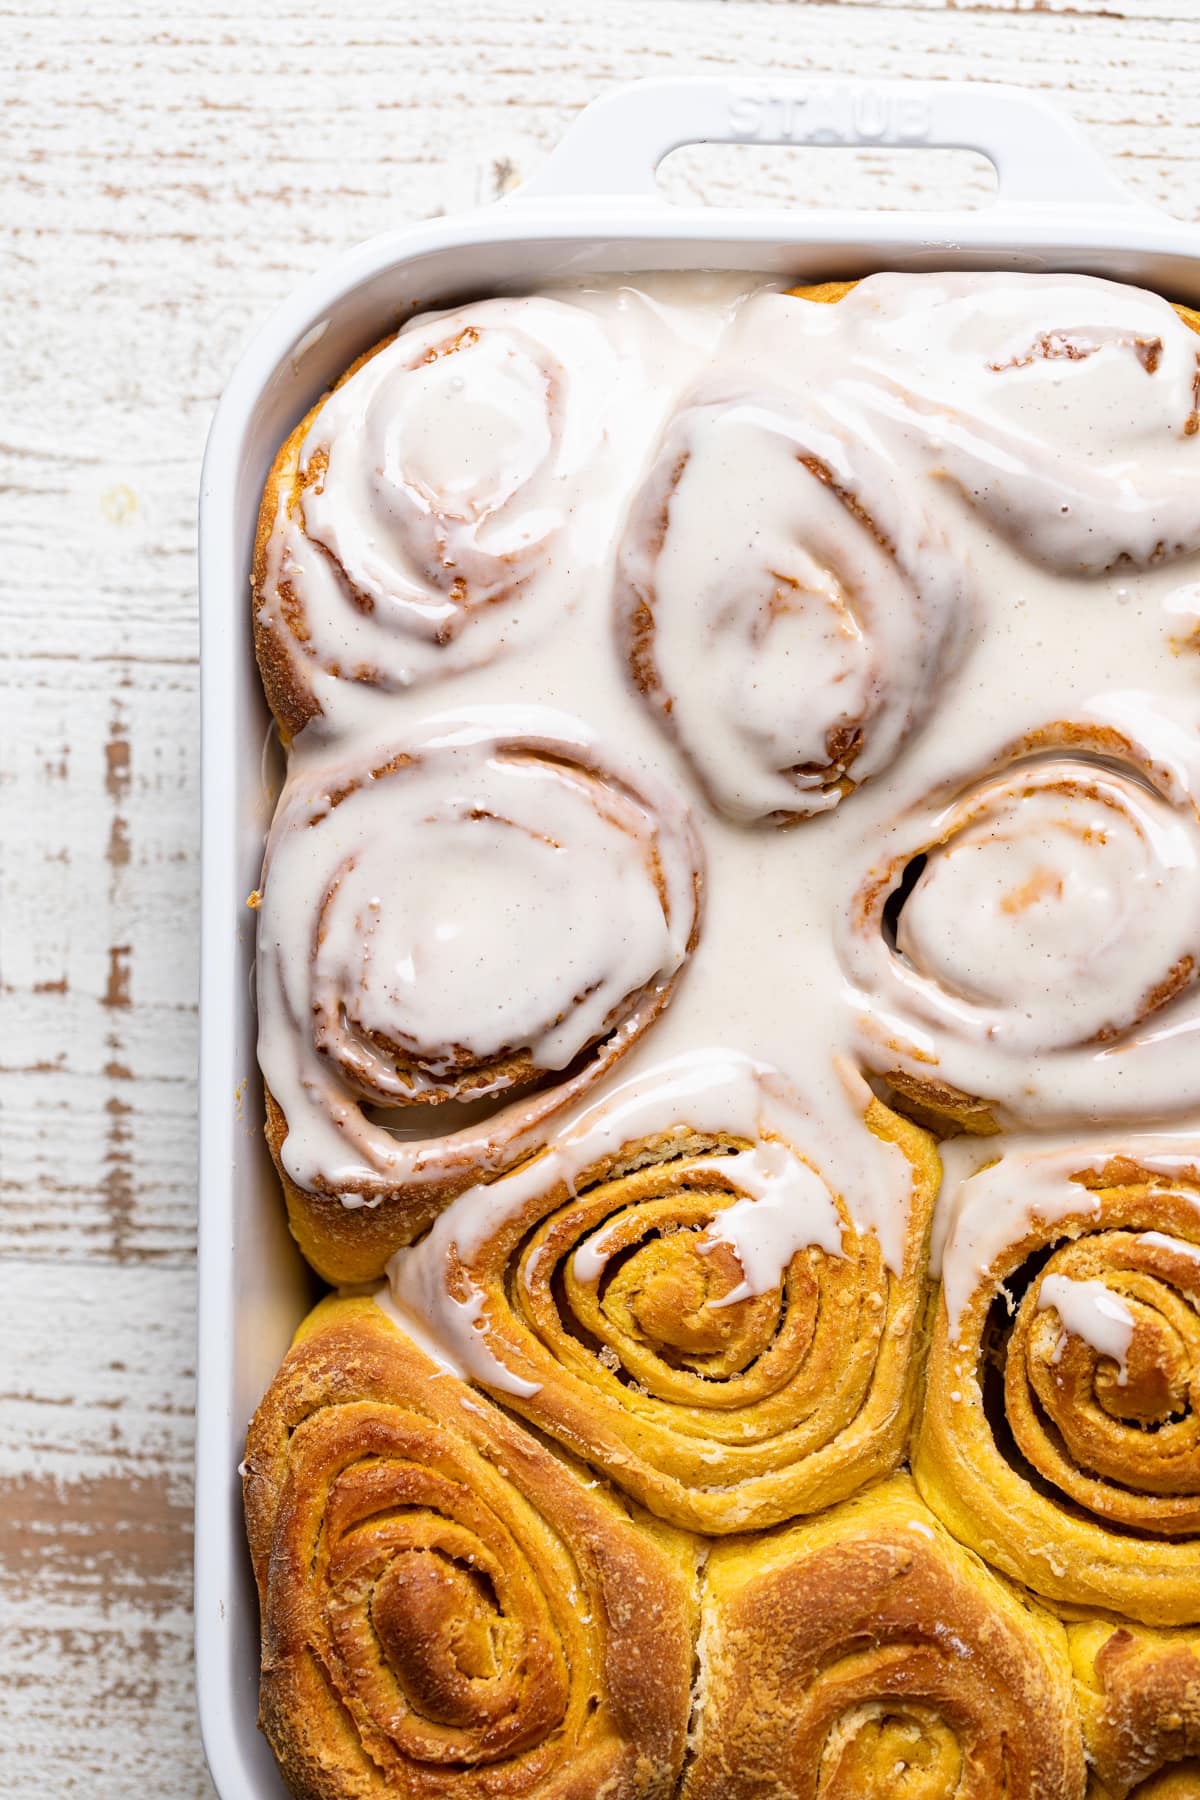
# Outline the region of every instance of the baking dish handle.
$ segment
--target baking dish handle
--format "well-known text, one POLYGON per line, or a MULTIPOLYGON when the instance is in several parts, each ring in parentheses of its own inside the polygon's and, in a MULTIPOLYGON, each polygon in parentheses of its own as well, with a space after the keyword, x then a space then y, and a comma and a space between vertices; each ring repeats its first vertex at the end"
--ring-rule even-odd
POLYGON ((675 148, 698 142, 962 148, 979 151, 996 166, 1000 205, 1134 204, 1103 158, 1071 118, 1034 93, 1008 86, 941 82, 696 78, 651 79, 626 85, 592 102, 577 116, 545 164, 511 197, 515 201, 566 197, 652 201, 665 204, 655 178, 656 165, 675 148))

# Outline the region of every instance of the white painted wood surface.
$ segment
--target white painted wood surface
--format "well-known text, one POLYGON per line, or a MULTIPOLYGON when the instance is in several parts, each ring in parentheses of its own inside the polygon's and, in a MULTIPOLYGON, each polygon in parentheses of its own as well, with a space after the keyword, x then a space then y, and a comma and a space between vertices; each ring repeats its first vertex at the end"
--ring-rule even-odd
MULTIPOLYGON (((222 383, 251 327, 304 274, 339 249, 384 227, 472 203, 534 167, 579 104, 616 81, 650 73, 806 71, 1023 82, 1062 97, 1141 196, 1186 218, 1200 217, 1200 0, 611 0, 528 6, 512 0, 333 1, 151 0, 2 4, 4 60, 0 480, 0 1260, 0 1790, 11 1800, 78 1794, 176 1800, 211 1794, 192 1715, 189 1619, 198 762, 194 505, 205 429, 222 383)), ((983 165, 918 151, 891 164, 874 152, 683 152, 671 163, 667 188, 728 205, 755 196, 918 205, 943 197, 978 205, 990 189, 983 165)))

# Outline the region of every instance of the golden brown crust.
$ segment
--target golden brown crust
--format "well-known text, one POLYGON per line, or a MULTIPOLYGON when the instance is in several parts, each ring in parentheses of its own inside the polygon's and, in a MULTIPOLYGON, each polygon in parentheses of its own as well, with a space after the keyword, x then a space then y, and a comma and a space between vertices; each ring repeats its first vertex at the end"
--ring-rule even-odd
POLYGON ((265 1088, 265 1138, 284 1192, 290 1231, 307 1261, 320 1277, 334 1285, 357 1285, 380 1278, 396 1249, 421 1235, 444 1208, 475 1178, 471 1168, 448 1174, 445 1179, 385 1192, 375 1206, 349 1209, 336 1193, 307 1190, 294 1181, 285 1168, 282 1153, 288 1133, 286 1118, 270 1090, 265 1088))
MULTIPOLYGON (((1152 1626, 1174 1626, 1200 1621, 1200 1429, 1189 1400, 1200 1361, 1200 1260, 1185 1247, 1200 1244, 1200 1185, 1185 1173, 1169 1180, 1122 1158, 1080 1182, 1078 1208, 1029 1221, 1023 1234, 985 1267, 953 1333, 943 1297, 935 1323, 913 1468, 921 1493, 956 1537, 1056 1606, 1118 1611, 1152 1626), (1123 1379, 1113 1360, 1064 1329, 1055 1310, 1041 1305, 1043 1279, 1056 1275, 1108 1285, 1133 1319, 1123 1379)), ((1013 1183, 1021 1180, 1020 1160, 1014 1158, 1013 1183)))
POLYGON ((1081 1800, 1086 1774, 1062 1626, 1023 1601, 939 1527, 906 1476, 897 1476, 811 1521, 715 1548, 707 1564, 699 1656, 701 1705, 681 1800, 876 1800, 906 1792, 974 1800, 1081 1800))
POLYGON ((1200 1635, 1197 1631, 1153 1632, 1107 1619, 1070 1624, 1067 1632, 1092 1779, 1088 1800, 1126 1800, 1126 1796, 1152 1794, 1158 1800, 1200 1794, 1200 1635))
POLYGON ((816 303, 831 304, 840 301, 858 285, 858 280, 831 280, 818 284, 796 286, 785 291, 790 295, 816 303))
POLYGON ((960 1135, 993 1136, 1003 1129, 989 1103, 966 1093, 941 1080, 917 1075, 900 1068, 893 1068, 882 1077, 898 1111, 941 1138, 960 1135))
MULTIPOLYGON (((780 1288, 731 1302, 744 1274, 734 1251, 709 1236, 709 1225, 740 1197, 737 1157, 683 1154, 678 1136, 660 1147, 634 1145, 567 1184, 560 1177, 515 1207, 498 1192, 495 1229, 451 1263, 450 1294, 483 1295, 479 1317, 491 1355, 534 1392, 498 1396, 538 1429, 598 1469, 652 1511, 679 1526, 718 1535, 770 1524, 829 1505, 896 1467, 907 1444, 930 1308, 926 1245, 941 1167, 929 1136, 873 1100, 863 1129, 900 1146, 913 1177, 902 1270, 888 1270, 874 1231, 856 1232, 843 1202, 841 1253, 829 1255, 815 1246, 795 1253, 780 1288), (588 1260, 599 1243, 607 1260, 594 1272, 588 1260)), ((697 1133, 702 1151, 715 1142, 697 1133)))
POLYGON ((387 1795, 572 1800, 669 1800, 682 1761, 693 1636, 695 1553, 690 1541, 655 1527, 638 1528, 603 1488, 586 1483, 481 1397, 435 1367, 371 1300, 324 1301, 306 1323, 252 1422, 247 1443, 245 1490, 247 1526, 263 1614, 261 1722, 289 1784, 300 1800, 370 1800, 387 1795))

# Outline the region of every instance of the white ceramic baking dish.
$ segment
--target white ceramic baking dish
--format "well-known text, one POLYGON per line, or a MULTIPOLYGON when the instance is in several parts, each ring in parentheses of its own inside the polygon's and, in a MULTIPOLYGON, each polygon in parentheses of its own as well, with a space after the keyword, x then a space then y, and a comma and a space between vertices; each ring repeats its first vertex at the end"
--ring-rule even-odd
POLYGON ((1200 303, 1200 231, 1136 207, 1073 124, 1041 100, 1018 90, 957 85, 700 79, 641 83, 615 92, 583 111, 537 177, 491 209, 401 230, 369 241, 308 281, 259 332, 230 381, 212 427, 203 470, 200 527, 203 759, 202 1022, 200 1081, 199 1326, 196 1488, 196 1651, 200 1715, 207 1758, 222 1800, 265 1800, 285 1792, 256 1724, 259 1616, 242 1530, 238 1468, 246 1424, 316 1287, 286 1232, 281 1196, 263 1143, 252 987, 253 928, 244 900, 256 883, 273 794, 264 754, 268 720, 253 659, 248 601, 251 547, 261 487, 276 447, 334 376, 412 311, 588 272, 731 267, 812 280, 894 268, 984 267, 1079 270, 1142 283, 1175 298, 1200 303), (653 171, 672 148, 697 141, 946 146, 982 150, 999 172, 997 202, 982 212, 898 214, 863 211, 712 212, 672 207, 660 197, 653 171))

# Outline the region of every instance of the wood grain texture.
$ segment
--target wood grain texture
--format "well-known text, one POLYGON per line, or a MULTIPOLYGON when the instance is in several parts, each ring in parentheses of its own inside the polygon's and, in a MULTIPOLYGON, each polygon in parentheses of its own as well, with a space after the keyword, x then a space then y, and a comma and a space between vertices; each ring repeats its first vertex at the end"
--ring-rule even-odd
MULTIPOLYGON (((0 1263, 6 1301, 0 1317, 0 1735, 4 1795, 181 1800, 210 1793, 192 1717, 189 1607, 198 791, 194 506, 204 434, 221 385, 250 330, 299 278, 345 245, 384 228, 486 199, 535 167, 580 104, 617 81, 654 73, 714 72, 897 75, 1023 82, 1064 98, 1139 196, 1188 218, 1200 217, 1200 11, 1195 0, 623 0, 532 7, 509 0, 440 0, 438 5, 157 0, 38 4, 0 6, 7 69, 0 132, 9 238, 1 259, 0 382, 6 401, 0 453, 0 1263)), ((987 165, 938 153, 680 152, 664 176, 672 197, 920 205, 936 198, 981 205, 992 187, 987 165)))

